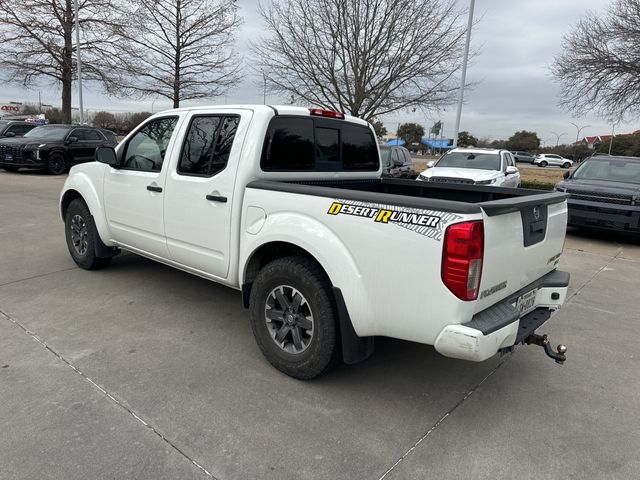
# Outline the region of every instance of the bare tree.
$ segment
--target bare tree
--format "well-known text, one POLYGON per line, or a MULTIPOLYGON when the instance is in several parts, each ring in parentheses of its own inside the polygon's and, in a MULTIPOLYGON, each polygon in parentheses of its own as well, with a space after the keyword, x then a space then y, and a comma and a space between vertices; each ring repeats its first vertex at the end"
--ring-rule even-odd
POLYGON ((461 65, 465 25, 460 11, 453 0, 274 0, 259 9, 266 26, 267 35, 253 44, 256 70, 264 72, 273 91, 317 105, 345 112, 368 119, 406 108, 437 108, 453 103, 458 86, 455 75, 461 65))
POLYGON ((112 57, 114 61, 113 70, 117 76, 108 91, 115 95, 161 96, 173 100, 173 107, 179 107, 181 101, 218 96, 236 81, 239 62, 232 48, 236 29, 241 24, 235 0, 139 0, 135 2, 123 2, 121 9, 122 16, 114 31, 117 39, 112 57))
MULTIPOLYGON (((44 80, 62 88, 62 118, 68 124, 71 120, 72 83, 75 73, 75 19, 73 5, 73 0, 0 0, 0 43, 2 47, 2 69, 8 71, 8 81, 28 86, 40 80, 44 80)), ((80 0, 79 9, 79 22, 81 33, 80 45, 83 57, 83 78, 97 80, 105 80, 100 62, 109 39, 105 29, 109 24, 110 0, 80 0)))
POLYGON ((626 115, 640 112, 640 0, 618 0, 612 3, 605 15, 592 12, 588 13, 563 40, 563 53, 555 59, 551 72, 561 84, 561 95, 560 106, 577 114, 582 114, 588 111, 595 111, 609 118, 618 119, 626 115))

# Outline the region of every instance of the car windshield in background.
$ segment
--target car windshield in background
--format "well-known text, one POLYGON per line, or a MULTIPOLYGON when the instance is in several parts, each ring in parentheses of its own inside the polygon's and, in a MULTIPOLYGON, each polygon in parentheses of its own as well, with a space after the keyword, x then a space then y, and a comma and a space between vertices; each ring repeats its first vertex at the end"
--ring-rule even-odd
POLYGON ((446 154, 437 162, 436 167, 464 168, 486 170, 500 170, 500 158, 498 154, 486 153, 456 152, 451 152, 453 153, 446 154))
POLYGON ((574 173, 572 178, 576 179, 609 181, 614 182, 640 184, 640 160, 606 159, 586 160, 574 173))
POLYGON ((30 138, 46 140, 63 140, 70 129, 67 127, 37 127, 24 134, 24 138, 30 138))

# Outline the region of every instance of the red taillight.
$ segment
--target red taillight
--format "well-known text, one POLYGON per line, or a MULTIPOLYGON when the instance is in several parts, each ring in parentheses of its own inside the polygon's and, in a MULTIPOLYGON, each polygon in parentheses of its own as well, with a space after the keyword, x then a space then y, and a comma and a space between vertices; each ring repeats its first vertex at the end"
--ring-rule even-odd
POLYGON ((484 239, 483 221, 473 221, 460 223, 449 226, 445 233, 442 266, 442 280, 449 290, 459 298, 466 301, 477 299, 482 270, 484 239))
POLYGON ((322 109, 312 108, 313 109, 309 109, 311 115, 318 116, 327 117, 331 118, 344 119, 345 117, 344 113, 330 110, 326 110, 322 109))

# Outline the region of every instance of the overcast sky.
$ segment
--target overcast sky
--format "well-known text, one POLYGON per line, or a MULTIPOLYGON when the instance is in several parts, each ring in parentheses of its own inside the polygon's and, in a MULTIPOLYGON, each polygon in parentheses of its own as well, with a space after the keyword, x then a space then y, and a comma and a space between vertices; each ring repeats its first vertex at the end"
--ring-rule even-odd
MULTIPOLYGON (((534 1, 492 0, 476 0, 476 17, 479 21, 472 33, 472 47, 480 51, 467 71, 467 80, 478 84, 466 95, 460 130, 467 130, 477 137, 496 139, 509 137, 514 131, 523 129, 536 131, 545 144, 556 144, 556 136, 550 132, 567 133, 560 138, 561 143, 576 140, 576 128, 569 122, 592 126, 582 130, 581 135, 608 134, 612 125, 596 117, 575 118, 557 108, 558 88, 549 75, 549 66, 560 51, 561 39, 587 10, 604 11, 609 4, 609 0, 538 0, 534 1)), ((443 112, 416 113, 402 112, 382 118, 389 132, 395 131, 399 122, 415 121, 428 129, 438 118, 444 122, 444 136, 452 136, 456 108, 443 112)), ((89 91, 85 91, 85 108, 92 110, 104 109, 114 111, 151 110, 152 99, 134 102, 104 97, 96 86, 89 86, 89 91)), ((257 13, 257 0, 239 0, 244 24, 238 36, 238 50, 248 62, 247 43, 261 32, 262 25, 257 13)), ((253 79, 246 79, 225 97, 197 103, 262 103, 262 91, 253 79)), ((4 86, 0 91, 0 103, 8 101, 23 101, 38 102, 38 91, 4 86)), ((43 103, 60 104, 60 93, 54 88, 44 86, 41 90, 43 103)), ((629 132, 640 128, 639 123, 622 123, 616 127, 616 132, 629 132)), ((172 107, 169 102, 158 99, 153 105, 155 111, 172 107)), ((267 103, 282 103, 281 99, 267 96, 267 103)), ((466 7, 468 0, 459 0, 466 7)), ((74 106, 76 101, 74 89, 74 106)))

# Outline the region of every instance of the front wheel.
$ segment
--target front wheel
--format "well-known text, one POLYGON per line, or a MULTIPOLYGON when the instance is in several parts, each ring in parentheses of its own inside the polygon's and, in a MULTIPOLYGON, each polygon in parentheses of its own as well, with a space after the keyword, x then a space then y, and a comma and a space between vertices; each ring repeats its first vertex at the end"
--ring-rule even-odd
POLYGON ((562 166, 562 168, 566 168, 564 169, 570 168, 571 164, 567 162, 565 162, 562 166))
POLYGON ((337 314, 330 283, 326 275, 316 263, 305 257, 285 257, 271 262, 258 273, 251 290, 250 301, 251 323, 254 336, 263 354, 273 366, 287 375, 300 379, 311 379, 330 369, 337 361, 339 350, 337 346, 337 314))
POLYGON ((98 269, 105 267, 110 263, 111 258, 104 258, 96 256, 96 244, 99 240, 93 217, 83 200, 79 199, 75 199, 70 203, 65 215, 65 234, 67 246, 70 254, 76 264, 82 268, 87 270, 98 269))

